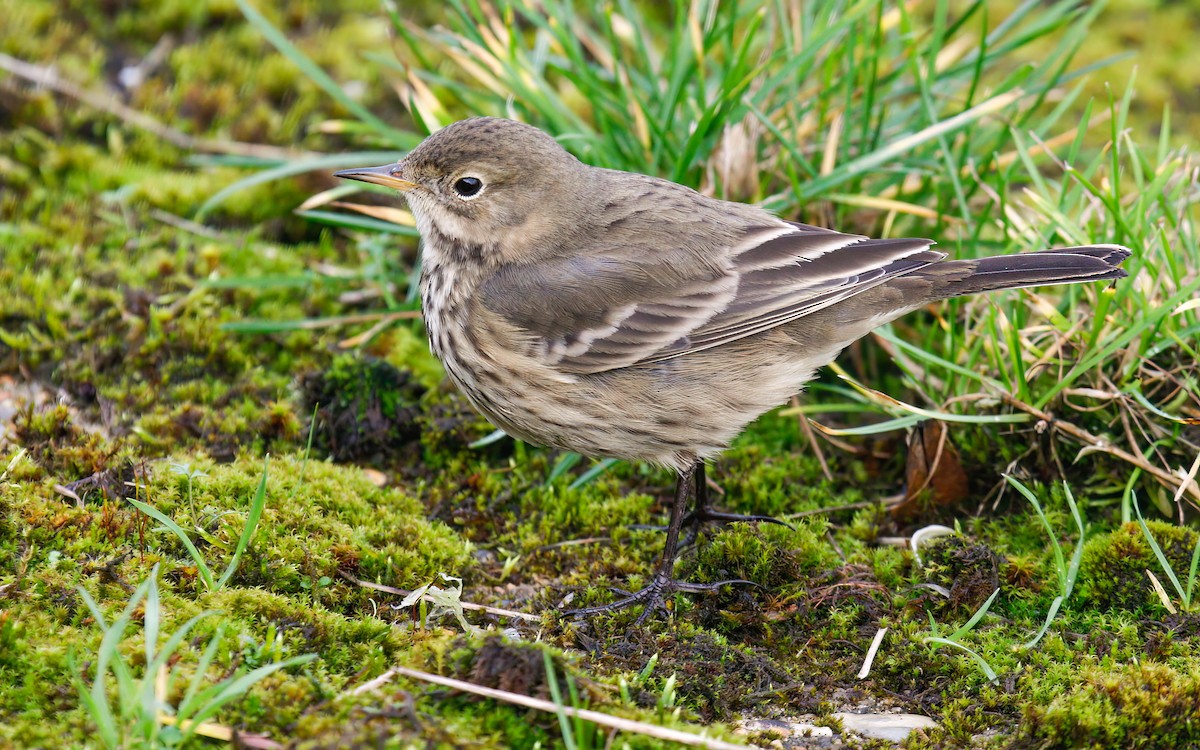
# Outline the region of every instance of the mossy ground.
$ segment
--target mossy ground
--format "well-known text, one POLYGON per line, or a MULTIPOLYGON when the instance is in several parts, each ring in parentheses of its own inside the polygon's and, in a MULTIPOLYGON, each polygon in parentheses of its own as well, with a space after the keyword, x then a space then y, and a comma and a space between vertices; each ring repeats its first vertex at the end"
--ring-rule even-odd
MULTIPOLYGON (((77 590, 81 585, 112 614, 157 564, 165 632, 210 608, 179 657, 187 669, 223 623, 211 680, 291 655, 315 653, 316 661, 273 675, 213 717, 222 724, 303 747, 396 746, 551 747, 562 741, 558 718, 397 679, 361 695, 350 691, 397 664, 547 698, 544 648, 592 708, 662 724, 715 723, 712 734, 728 737, 744 718, 807 715, 832 725, 831 712, 855 706, 890 706, 934 716, 941 728, 909 739, 909 746, 1119 747, 1152 735, 1179 747, 1200 741, 1191 713, 1198 693, 1200 619, 1166 612, 1143 573, 1156 564, 1137 526, 1108 522, 1112 497, 1089 497, 1079 468, 1084 513, 1100 532, 1087 543, 1078 590, 1037 648, 1023 650, 1056 595, 1054 564, 1040 520, 1015 500, 961 524, 962 534, 926 549, 924 568, 882 538, 901 532, 876 500, 898 490, 904 469, 900 440, 865 443, 859 454, 831 451, 829 480, 792 416, 766 415, 713 467, 722 507, 748 513, 799 514, 792 527, 737 525, 707 531, 684 555, 678 571, 691 581, 748 580, 711 597, 677 597, 671 619, 632 628, 634 612, 575 623, 555 609, 606 601, 609 586, 639 587, 653 568, 662 534, 638 527, 662 521, 672 477, 647 467, 619 466, 582 488, 547 479, 559 456, 509 442, 469 447, 491 431, 442 381, 416 324, 395 327, 364 351, 342 352, 341 342, 362 329, 349 325, 242 334, 224 325, 248 319, 305 320, 363 312, 381 291, 355 244, 287 212, 329 180, 317 176, 256 187, 227 202, 200 228, 179 221, 241 172, 188 166, 187 154, 112 118, 0 78, 0 472, 0 746, 89 746, 94 728, 72 680, 89 679, 102 634, 77 590), (464 578, 464 601, 545 614, 541 624, 468 613, 487 633, 463 633, 451 616, 426 624, 396 596, 352 581, 413 589, 443 574, 464 578), (125 501, 134 496, 177 520, 217 571, 229 560, 263 471, 267 473, 266 511, 236 572, 223 590, 209 591, 183 544, 125 501), (990 613, 963 641, 1000 674, 992 683, 967 655, 925 641, 961 626, 998 587, 990 613), (878 628, 890 628, 868 680, 854 677, 878 628), (305 459, 309 420, 317 414, 313 454, 305 459)), ((319 123, 344 114, 244 23, 234 3, 59 3, 0 0, 0 52, 55 65, 72 80, 99 86, 170 39, 164 60, 125 102, 197 135, 328 151, 344 145, 319 123)), ((404 112, 348 50, 385 37, 374 3, 304 2, 273 19, 339 81, 361 80, 364 102, 386 120, 404 112)), ((1022 451, 1028 435, 964 428, 954 432, 972 480, 969 510, 924 513, 921 523, 964 517, 994 487, 1006 454, 1022 451)), ((1151 524, 1177 571, 1187 570, 1195 534, 1151 524)), ((1051 525, 1066 535, 1071 519, 1059 490, 1039 487, 1051 525)), ((135 627, 122 650, 135 665, 140 644, 135 627)), ((630 748, 661 743, 624 733, 630 748)))

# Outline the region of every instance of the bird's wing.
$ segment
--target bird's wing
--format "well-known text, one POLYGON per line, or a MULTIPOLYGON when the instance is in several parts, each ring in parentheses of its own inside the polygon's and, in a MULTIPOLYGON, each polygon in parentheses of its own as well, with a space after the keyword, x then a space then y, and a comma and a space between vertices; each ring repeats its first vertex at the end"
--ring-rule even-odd
POLYGON ((695 255, 659 250, 639 254, 618 253, 559 258, 530 265, 508 265, 482 285, 479 300, 485 308, 531 336, 532 354, 563 371, 580 374, 603 372, 640 363, 652 363, 707 349, 779 326, 945 257, 931 250, 929 239, 875 240, 802 224, 778 223, 748 228, 741 240, 714 262, 700 262, 695 255))
POLYGON ((723 268, 685 263, 665 264, 651 260, 601 254, 549 260, 530 265, 506 265, 480 287, 478 303, 529 336, 520 343, 530 348, 525 353, 563 371, 580 374, 601 372, 632 365, 673 345, 730 305, 735 296, 738 279, 723 268))
POLYGON ((840 302, 898 276, 905 275, 944 258, 946 254, 931 250, 932 240, 918 238, 874 239, 789 221, 790 231, 766 239, 743 250, 732 257, 733 268, 738 278, 737 294, 730 304, 689 334, 686 345, 653 354, 644 361, 654 362, 710 348, 785 324, 840 302))

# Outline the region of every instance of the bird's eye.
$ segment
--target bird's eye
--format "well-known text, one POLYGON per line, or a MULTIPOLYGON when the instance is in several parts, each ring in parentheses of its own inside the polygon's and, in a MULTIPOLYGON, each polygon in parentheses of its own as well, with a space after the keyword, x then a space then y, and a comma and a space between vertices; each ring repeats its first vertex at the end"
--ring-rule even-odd
POLYGON ((483 186, 482 182, 479 178, 469 176, 458 179, 454 184, 454 189, 462 198, 469 198, 473 197, 479 193, 483 186))

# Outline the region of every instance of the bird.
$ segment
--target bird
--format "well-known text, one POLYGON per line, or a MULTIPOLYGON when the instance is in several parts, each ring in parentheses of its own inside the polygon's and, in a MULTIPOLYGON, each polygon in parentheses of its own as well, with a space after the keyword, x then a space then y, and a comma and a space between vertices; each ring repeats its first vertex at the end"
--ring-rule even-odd
POLYGON ((335 176, 394 188, 405 197, 423 242, 419 289, 429 344, 448 376, 479 412, 515 439, 585 455, 649 462, 676 472, 675 494, 662 555, 647 586, 610 604, 573 610, 583 617, 643 605, 642 618, 662 610, 674 593, 710 591, 731 581, 700 585, 677 580, 672 572, 685 521, 741 518, 708 509, 705 468, 753 419, 790 399, 846 346, 893 319, 946 298, 1004 289, 1120 279, 1130 250, 1117 244, 1098 244, 974 259, 949 260, 926 238, 872 238, 781 219, 759 206, 721 200, 658 177, 586 165, 535 126, 504 118, 476 117, 452 123, 431 134, 394 164, 337 171, 335 176))

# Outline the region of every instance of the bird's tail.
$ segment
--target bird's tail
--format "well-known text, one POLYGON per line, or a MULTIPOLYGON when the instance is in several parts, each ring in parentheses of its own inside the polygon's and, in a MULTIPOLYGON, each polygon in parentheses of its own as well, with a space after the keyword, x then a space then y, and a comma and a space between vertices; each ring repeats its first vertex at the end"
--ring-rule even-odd
POLYGON ((1046 285, 1101 281, 1125 277, 1128 273, 1119 266, 1131 253, 1127 248, 1117 245, 1091 245, 968 260, 947 261, 930 265, 911 274, 932 283, 938 298, 966 295, 995 290, 1046 285))

